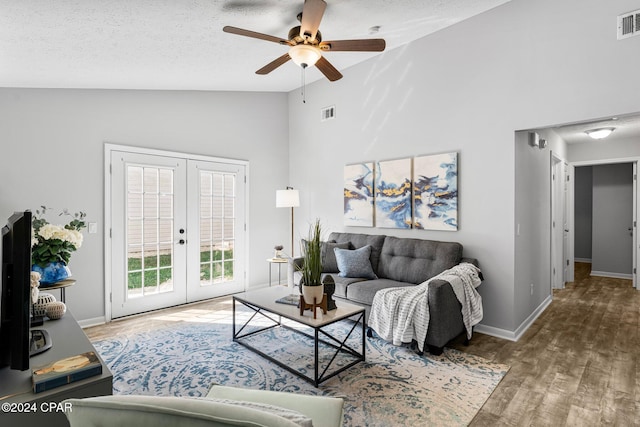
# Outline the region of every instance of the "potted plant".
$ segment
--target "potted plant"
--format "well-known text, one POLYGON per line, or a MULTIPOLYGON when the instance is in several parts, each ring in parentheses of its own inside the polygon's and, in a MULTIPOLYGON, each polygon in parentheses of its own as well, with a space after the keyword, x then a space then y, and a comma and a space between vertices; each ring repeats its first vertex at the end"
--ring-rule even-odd
POLYGON ((37 210, 32 223, 32 270, 41 274, 40 284, 51 284, 65 279, 72 276, 68 266, 72 253, 82 246, 83 236, 81 232, 86 226, 85 219, 86 215, 83 211, 72 214, 65 209, 58 216, 69 216, 73 218, 64 226, 50 224, 44 217, 49 208, 41 205, 41 210, 37 210))
POLYGON ((321 302, 324 292, 324 287, 322 283, 322 267, 321 244, 321 227, 319 219, 316 219, 315 223, 311 225, 308 238, 305 245, 302 266, 298 267, 302 275, 301 282, 301 292, 307 304, 314 304, 314 298, 317 304, 321 302))

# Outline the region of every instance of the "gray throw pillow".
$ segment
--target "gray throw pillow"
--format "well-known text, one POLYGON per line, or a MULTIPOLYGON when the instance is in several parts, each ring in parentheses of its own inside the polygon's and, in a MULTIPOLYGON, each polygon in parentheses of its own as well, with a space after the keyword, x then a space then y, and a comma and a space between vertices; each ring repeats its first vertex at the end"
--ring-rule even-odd
POLYGON ((321 247, 322 265, 322 272, 329 273, 334 273, 339 271, 334 250, 336 248, 347 249, 351 246, 349 242, 338 243, 329 241, 330 242, 323 242, 321 247))
POLYGON ((351 250, 336 248, 334 250, 340 277, 377 279, 370 262, 370 256, 372 248, 369 244, 356 250, 351 250))

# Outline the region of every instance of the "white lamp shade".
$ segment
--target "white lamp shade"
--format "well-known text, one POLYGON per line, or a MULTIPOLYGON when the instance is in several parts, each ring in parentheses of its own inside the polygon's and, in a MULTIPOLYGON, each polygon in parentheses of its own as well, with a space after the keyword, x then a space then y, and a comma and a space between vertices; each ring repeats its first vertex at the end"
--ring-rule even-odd
POLYGON ((299 195, 299 191, 294 189, 288 189, 284 190, 276 190, 276 207, 280 208, 283 207, 299 207, 300 205, 299 195))
POLYGON ((301 44, 291 47, 289 51, 289 55, 295 64, 299 66, 312 66, 321 58, 321 53, 319 49, 315 47, 308 45, 301 44))

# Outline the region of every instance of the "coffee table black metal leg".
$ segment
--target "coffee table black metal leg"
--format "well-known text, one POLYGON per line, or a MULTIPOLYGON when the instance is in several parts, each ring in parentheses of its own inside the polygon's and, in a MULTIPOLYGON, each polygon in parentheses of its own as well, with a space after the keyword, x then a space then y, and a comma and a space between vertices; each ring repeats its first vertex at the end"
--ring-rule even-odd
POLYGON ((318 333, 319 335, 319 329, 315 328, 314 350, 315 354, 314 361, 314 386, 318 388, 319 382, 319 338, 318 333))

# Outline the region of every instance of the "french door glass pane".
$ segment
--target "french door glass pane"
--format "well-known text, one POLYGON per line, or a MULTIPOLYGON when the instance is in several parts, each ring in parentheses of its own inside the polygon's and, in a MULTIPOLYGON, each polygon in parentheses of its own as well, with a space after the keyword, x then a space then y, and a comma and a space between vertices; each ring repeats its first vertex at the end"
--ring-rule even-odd
POLYGON ((127 298, 133 298, 173 291, 173 241, 174 215, 173 170, 166 168, 128 165, 127 170, 126 246, 127 250, 127 298))
POLYGON ((235 244, 234 227, 235 223, 236 183, 236 174, 201 170, 200 177, 200 285, 205 286, 234 280, 234 272, 235 262, 233 249, 235 244))

